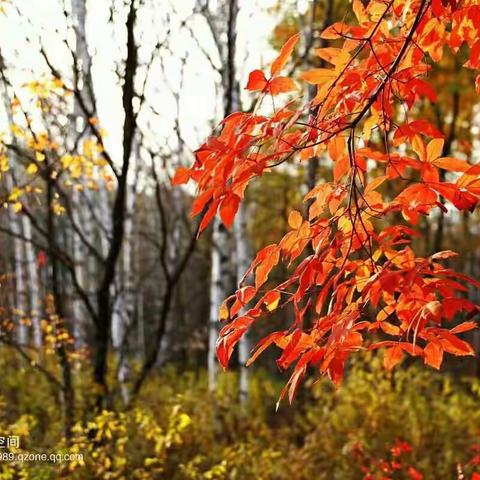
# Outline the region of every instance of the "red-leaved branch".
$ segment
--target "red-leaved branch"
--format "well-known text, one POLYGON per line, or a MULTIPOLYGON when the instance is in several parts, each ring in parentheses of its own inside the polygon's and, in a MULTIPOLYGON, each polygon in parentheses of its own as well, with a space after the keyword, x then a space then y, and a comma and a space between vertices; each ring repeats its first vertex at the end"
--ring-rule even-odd
POLYGON ((292 325, 286 330, 273 332, 259 342, 248 363, 252 362, 271 344, 282 350, 277 365, 284 370, 293 365, 293 372, 281 396, 288 392, 290 400, 309 366, 339 383, 342 379, 345 363, 351 353, 364 349, 385 348, 385 366, 392 369, 405 354, 422 357, 425 363, 439 369, 445 352, 455 355, 473 355, 473 348, 457 335, 477 327, 473 319, 479 308, 466 298, 468 284, 478 288, 480 283, 445 266, 445 261, 456 253, 442 250, 426 258, 417 257, 410 243, 419 219, 435 209, 447 210, 444 201, 459 210, 475 210, 480 194, 480 167, 457 158, 443 156, 444 142, 442 133, 425 119, 409 119, 419 102, 425 97, 434 102, 436 95, 427 77, 431 62, 440 62, 447 48, 456 54, 466 43, 471 52, 467 68, 480 68, 480 6, 473 1, 413 0, 370 1, 365 8, 361 0, 353 0, 354 22, 333 24, 322 33, 322 39, 332 40, 335 47, 321 48, 314 52, 331 67, 310 69, 299 74, 299 80, 316 86, 316 96, 306 104, 299 99, 297 82, 281 74, 299 39, 298 35, 289 38, 268 72, 252 71, 246 88, 259 94, 257 106, 252 113, 237 112, 224 119, 215 133, 198 149, 193 166, 177 170, 173 183, 196 182, 199 193, 193 204, 192 215, 204 214, 199 229, 203 232, 218 211, 225 226, 230 227, 249 182, 285 162, 304 162, 315 156, 333 164, 333 177, 317 184, 305 197, 306 215, 292 210, 288 220, 290 231, 278 242, 259 250, 236 293, 225 300, 220 310, 220 319, 227 322, 220 334, 217 351, 221 363, 225 368, 237 342, 257 320, 282 307, 292 309, 292 325), (290 265, 289 279, 274 285, 268 275, 281 261, 290 265), (288 103, 266 109, 267 100, 281 94, 293 94, 288 103), (464 315, 463 323, 451 324, 456 315, 464 315))

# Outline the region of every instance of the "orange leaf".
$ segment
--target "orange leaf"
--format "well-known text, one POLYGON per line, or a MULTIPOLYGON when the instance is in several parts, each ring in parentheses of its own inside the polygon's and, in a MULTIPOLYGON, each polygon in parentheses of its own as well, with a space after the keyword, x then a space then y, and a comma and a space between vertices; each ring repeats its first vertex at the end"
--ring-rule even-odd
POLYGON ((390 348, 385 351, 384 361, 384 365, 387 370, 391 370, 402 360, 404 355, 399 345, 396 345, 390 348))
POLYGON ((437 167, 445 170, 459 172, 464 172, 468 170, 471 166, 468 162, 455 158, 451 157, 443 157, 435 159, 432 163, 437 167))
POLYGON ((337 161, 341 158, 345 156, 346 142, 345 137, 341 136, 336 136, 328 142, 328 151, 329 155, 333 161, 337 161))
POLYGON ((442 338, 441 343, 444 350, 454 355, 461 356, 474 355, 474 351, 470 344, 460 339, 453 334, 445 330, 441 330, 440 335, 442 338))
POLYGON ((278 248, 274 248, 261 262, 258 266, 255 273, 255 288, 258 290, 260 286, 264 284, 266 281, 270 272, 274 266, 278 263, 279 257, 279 253, 278 248))
POLYGON ((252 91, 263 91, 263 90, 267 84, 267 80, 263 71, 259 70, 253 70, 249 75, 248 83, 247 84, 246 89, 252 91))
POLYGON ((236 299, 234 303, 231 308, 230 313, 233 316, 237 314, 245 305, 249 303, 256 294, 256 290, 251 286, 246 286, 237 290, 235 294, 236 299))
POLYGON ((426 160, 426 148, 424 143, 420 135, 416 134, 412 136, 412 148, 421 160, 426 160))
POLYGON ((334 40, 335 39, 342 38, 342 36, 347 34, 350 30, 350 26, 340 22, 337 22, 332 25, 324 30, 321 35, 321 39, 330 39, 334 40))
POLYGON ((444 250, 446 251, 441 251, 434 254, 430 257, 433 261, 433 259, 438 260, 450 258, 459 256, 458 255, 458 253, 450 250, 444 250))
POLYGON ((173 184, 171 185, 178 185, 182 184, 187 183, 190 178, 191 172, 190 168, 183 167, 179 167, 176 171, 171 183, 173 184))
POLYGON ((298 211, 294 210, 290 212, 288 219, 288 223, 291 228, 297 230, 300 228, 303 222, 303 219, 301 215, 298 211))
MULTIPOLYGON (((288 337, 288 341, 285 346, 283 352, 281 356, 277 361, 277 365, 282 369, 286 369, 305 351, 309 349, 313 346, 313 342, 311 336, 305 333, 300 330, 296 330, 295 332, 288 337)), ((278 346, 282 347, 277 343, 278 346)))
POLYGON ((198 236, 207 227, 215 215, 218 207, 219 202, 219 198, 210 205, 210 207, 203 217, 198 230, 198 236))
POLYGON ((472 321, 468 321, 470 322, 464 322, 451 329, 450 332, 453 334, 463 333, 464 332, 469 331, 478 327, 476 322, 472 321))
POLYGON ((337 181, 341 179, 350 169, 350 164, 348 159, 345 155, 339 159, 339 160, 335 162, 334 171, 334 180, 337 181))
POLYGON ((444 143, 444 139, 442 138, 433 138, 428 144, 426 148, 426 161, 428 162, 432 162, 440 156, 443 150, 444 143))
POLYGON ((287 77, 277 77, 272 79, 269 85, 269 90, 272 95, 276 95, 280 93, 285 93, 297 90, 297 86, 294 81, 287 77))
POLYGON ((272 76, 276 75, 283 67, 291 56, 292 52, 300 37, 299 33, 291 36, 282 47, 279 54, 276 58, 271 65, 270 72, 272 76))
POLYGON ((429 342, 424 349, 424 360, 425 364, 429 365, 437 369, 439 369, 443 360, 443 349, 441 345, 435 342, 429 342))
POLYGON ((278 339, 285 337, 285 332, 274 332, 269 335, 265 337, 257 344, 255 352, 251 356, 246 363, 246 367, 247 366, 251 365, 261 353, 269 347, 272 343, 276 343, 278 339))
POLYGON ((384 321, 380 322, 379 321, 380 328, 386 333, 390 335, 396 336, 400 335, 401 332, 399 327, 390 323, 391 322, 384 321))
POLYGON ((253 321, 253 318, 246 317, 242 317, 236 320, 241 322, 242 326, 229 332, 229 333, 220 336, 217 342, 216 348, 217 357, 220 363, 224 369, 227 367, 235 346, 247 330, 250 325, 253 321))
POLYGON ((226 227, 230 227, 232 224, 240 203, 240 198, 234 194, 230 194, 224 199, 220 205, 220 216, 223 222, 226 227))
POLYGON ((328 47, 328 48, 315 49, 315 54, 326 61, 336 66, 344 66, 350 59, 350 54, 346 51, 339 48, 328 47))
POLYGON ((423 308, 423 310, 427 318, 437 323, 440 323, 442 314, 442 304, 438 301, 431 301, 426 304, 423 308))
POLYGON ((308 83, 317 85, 321 85, 327 82, 332 81, 336 78, 337 75, 335 71, 331 69, 321 68, 317 68, 315 69, 308 70, 300 73, 300 78, 304 80, 308 83))
POLYGON ((223 321, 229 318, 229 310, 226 301, 223 301, 219 309, 219 317, 220 321, 223 321))
POLYGON ((277 308, 281 298, 281 293, 277 290, 273 290, 269 292, 263 297, 263 303, 265 304, 268 311, 272 311, 276 309, 277 308))
POLYGON ((366 185, 365 189, 365 193, 367 193, 374 190, 380 186, 386 179, 386 177, 384 176, 377 176, 379 177, 375 178, 366 185))
POLYGON ((423 352, 422 348, 417 345, 412 344, 407 342, 400 342, 399 344, 403 350, 413 356, 422 355, 423 352))
POLYGON ((357 19, 360 24, 364 22, 368 21, 368 15, 364 6, 361 0, 353 0, 352 6, 353 10, 354 13, 357 19))
POLYGON ((456 185, 447 183, 439 183, 432 186, 433 190, 434 189, 442 195, 454 205, 457 209, 462 210, 468 210, 473 211, 478 201, 477 197, 464 189, 456 185))
POLYGON ((299 384, 306 372, 307 364, 305 363, 298 364, 295 368, 293 373, 289 381, 289 389, 288 393, 289 403, 292 404, 295 394, 299 384))
POLYGON ((438 182, 440 178, 439 175, 437 168, 431 165, 433 164, 427 163, 426 162, 422 164, 421 175, 421 177, 423 181, 432 183, 438 182))
POLYGON ((214 192, 210 189, 205 191, 200 195, 193 201, 190 216, 193 217, 197 215, 202 212, 202 211, 206 205, 210 200, 214 192))

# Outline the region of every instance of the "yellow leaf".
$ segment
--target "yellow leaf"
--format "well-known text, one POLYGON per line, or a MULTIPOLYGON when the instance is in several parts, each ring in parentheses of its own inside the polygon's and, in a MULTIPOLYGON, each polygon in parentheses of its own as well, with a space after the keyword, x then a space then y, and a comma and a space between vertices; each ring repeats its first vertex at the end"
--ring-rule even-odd
POLYGON ((36 164, 32 163, 30 163, 27 168, 27 173, 31 175, 34 175, 38 170, 38 168, 36 164))
POLYGON ((412 141, 412 148, 421 160, 426 160, 426 149, 422 139, 421 139, 420 135, 417 134, 413 136, 412 141))
POLYGON ((227 306, 225 302, 223 302, 219 309, 219 315, 220 321, 223 321, 228 319, 229 317, 229 311, 227 306))
POLYGON ((339 68, 343 67, 349 62, 350 58, 350 54, 346 51, 338 48, 329 47, 327 48, 315 49, 315 54, 326 61, 334 65, 339 68))
POLYGON ((15 202, 22 194, 23 193, 21 189, 17 187, 13 188, 9 195, 8 200, 12 202, 15 202))
POLYGON ((52 203, 51 207, 53 212, 56 214, 54 215, 60 215, 64 213, 65 212, 65 208, 57 201, 55 199, 52 203))
POLYGON ((268 304, 266 299, 265 301, 267 310, 271 312, 271 311, 275 310, 278 306, 281 298, 280 292, 276 291, 272 291, 274 292, 271 292, 271 298, 268 299, 268 304))
POLYGON ((1 155, 0 158, 0 172, 4 172, 8 171, 9 167, 9 160, 7 156, 3 155, 1 155))
POLYGON ((335 70, 323 68, 318 68, 305 71, 300 74, 300 78, 311 84, 323 84, 329 82, 333 82, 337 75, 335 70))
POLYGON ((280 291, 276 290, 271 290, 262 298, 262 302, 270 312, 274 310, 278 307, 281 297, 281 295, 280 291))
POLYGON ((69 168, 73 160, 73 156, 67 154, 61 157, 61 162, 64 167, 65 168, 69 168))
POLYGON ((299 229, 303 222, 303 219, 301 215, 298 211, 294 210, 289 214, 288 221, 289 226, 294 229, 299 229))
POLYGON ((426 148, 426 159, 428 162, 432 162, 440 156, 442 152, 444 144, 444 139, 440 138, 436 138, 431 140, 428 144, 426 148))
POLYGON ((353 0, 353 5, 352 3, 354 13, 357 19, 360 24, 368 21, 369 20, 364 6, 361 0, 353 0))
POLYGON ((329 155, 333 161, 337 161, 344 157, 346 148, 346 141, 345 137, 341 136, 336 136, 328 142, 328 151, 329 155))

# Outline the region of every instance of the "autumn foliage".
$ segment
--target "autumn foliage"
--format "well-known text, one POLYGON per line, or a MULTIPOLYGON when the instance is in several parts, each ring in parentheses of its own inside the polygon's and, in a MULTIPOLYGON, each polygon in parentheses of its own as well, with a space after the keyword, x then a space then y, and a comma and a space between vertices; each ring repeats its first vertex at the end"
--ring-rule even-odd
POLYGON ((282 395, 288 392, 290 401, 309 366, 339 384, 349 355, 363 349, 384 349, 384 367, 391 369, 406 355, 421 357, 426 364, 439 369, 444 354, 471 355, 474 349, 458 336, 476 327, 477 306, 464 297, 468 286, 478 287, 480 283, 449 268, 448 259, 457 254, 443 250, 425 258, 417 256, 411 245, 420 218, 438 210, 474 211, 480 195, 480 166, 445 154, 443 134, 427 120, 409 118, 418 103, 425 97, 435 102, 436 94, 427 77, 432 64, 441 61, 448 48, 454 54, 469 48, 470 56, 465 68, 480 69, 480 5, 474 1, 412 0, 370 1, 366 6, 359 0, 354 0, 352 21, 332 24, 321 35, 333 45, 316 50, 316 55, 332 66, 302 71, 296 80, 281 75, 300 38, 297 34, 288 40, 267 73, 257 69, 250 74, 247 89, 258 93, 259 99, 253 112, 237 112, 224 119, 217 131, 198 150, 192 167, 178 169, 173 183, 196 182, 199 191, 191 215, 203 215, 199 231, 206 228, 218 211, 225 226, 230 227, 249 182, 288 161, 301 165, 314 156, 332 164, 333 178, 323 180, 305 196, 305 212, 291 211, 289 218, 290 231, 278 242, 259 250, 236 293, 224 301, 219 316, 228 323, 222 328, 217 351, 221 365, 226 366, 237 342, 254 323, 278 308, 290 308, 293 320, 288 330, 274 332, 261 340, 248 363, 252 363, 267 347, 275 345, 282 351, 276 363, 282 369, 294 368, 282 395), (272 286, 268 275, 282 261, 290 267, 289 279, 272 286), (302 100, 300 83, 316 85, 316 96, 309 102, 302 100), (463 314, 461 323, 451 321, 463 314))

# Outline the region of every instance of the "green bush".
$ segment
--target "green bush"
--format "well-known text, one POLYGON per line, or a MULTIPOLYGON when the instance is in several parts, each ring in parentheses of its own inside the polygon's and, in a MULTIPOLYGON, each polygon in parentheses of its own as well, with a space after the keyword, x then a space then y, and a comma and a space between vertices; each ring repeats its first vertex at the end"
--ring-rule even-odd
POLYGON ((389 373, 384 370, 378 356, 369 354, 351 367, 341 388, 337 390, 324 379, 301 390, 293 406, 282 404, 276 413, 275 406, 282 383, 260 371, 252 370, 248 404, 240 406, 237 377, 234 373, 221 374, 217 395, 208 392, 205 372, 180 372, 169 369, 151 378, 133 408, 126 410, 121 408, 96 414, 88 409, 88 398, 93 395, 93 389, 81 369, 75 371, 76 383, 81 389, 73 437, 69 445, 62 436, 60 409, 50 387, 41 374, 25 365, 20 369, 13 359, 0 358, 4 376, 0 389, 2 397, 0 424, 2 435, 20 435, 20 452, 82 453, 83 459, 57 463, 47 462, 1 462, 0 479, 170 479, 174 480, 201 479, 229 480, 258 479, 300 480, 305 479, 457 479, 462 471, 470 479, 479 453, 480 415, 479 403, 480 382, 467 378, 459 379, 414 365, 389 373))

